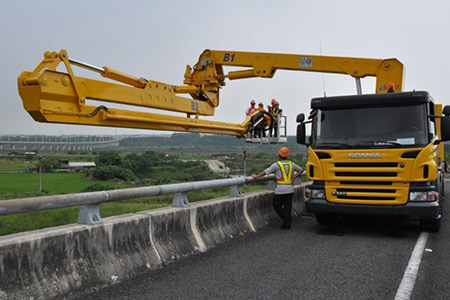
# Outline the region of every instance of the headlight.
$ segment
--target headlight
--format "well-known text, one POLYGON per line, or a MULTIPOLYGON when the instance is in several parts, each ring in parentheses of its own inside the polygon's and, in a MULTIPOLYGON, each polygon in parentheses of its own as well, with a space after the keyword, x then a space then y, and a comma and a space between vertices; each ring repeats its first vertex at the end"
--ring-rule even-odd
POLYGON ((325 199, 325 194, 324 190, 318 189, 314 189, 311 191, 312 197, 312 198, 316 198, 325 199))
POLYGON ((410 197, 409 195, 410 201, 416 201, 414 202, 422 201, 422 202, 426 201, 433 202, 431 201, 436 201, 438 198, 438 193, 435 191, 431 191, 427 192, 410 192, 410 197))
POLYGON ((325 199, 325 193, 323 189, 312 189, 309 187, 308 186, 305 190, 305 196, 307 200, 314 198, 325 199))

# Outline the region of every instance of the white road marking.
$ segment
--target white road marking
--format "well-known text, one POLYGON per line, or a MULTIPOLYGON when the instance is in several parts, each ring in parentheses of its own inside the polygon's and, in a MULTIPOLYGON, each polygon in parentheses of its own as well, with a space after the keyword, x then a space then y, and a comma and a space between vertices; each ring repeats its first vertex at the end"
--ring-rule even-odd
POLYGON ((417 276, 422 257, 426 244, 429 234, 428 232, 422 232, 419 237, 413 250, 412 254, 402 280, 395 296, 395 300, 406 300, 410 299, 411 293, 412 293, 417 276))

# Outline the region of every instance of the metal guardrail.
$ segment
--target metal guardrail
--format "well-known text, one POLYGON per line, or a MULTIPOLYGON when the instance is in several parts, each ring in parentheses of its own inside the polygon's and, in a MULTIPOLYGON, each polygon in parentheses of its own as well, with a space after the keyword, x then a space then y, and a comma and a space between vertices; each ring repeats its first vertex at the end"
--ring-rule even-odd
POLYGON ((229 197, 242 197, 241 188, 244 184, 259 182, 269 181, 268 189, 274 189, 275 183, 275 175, 269 175, 255 180, 253 177, 242 177, 226 179, 171 184, 114 190, 47 196, 6 200, 0 201, 0 215, 4 215, 46 210, 76 206, 80 206, 80 210, 78 218, 78 224, 89 224, 89 225, 102 223, 100 212, 100 204, 102 203, 126 200, 147 197, 170 194, 174 194, 172 207, 187 207, 190 205, 188 201, 187 193, 192 191, 224 187, 231 187, 229 197))

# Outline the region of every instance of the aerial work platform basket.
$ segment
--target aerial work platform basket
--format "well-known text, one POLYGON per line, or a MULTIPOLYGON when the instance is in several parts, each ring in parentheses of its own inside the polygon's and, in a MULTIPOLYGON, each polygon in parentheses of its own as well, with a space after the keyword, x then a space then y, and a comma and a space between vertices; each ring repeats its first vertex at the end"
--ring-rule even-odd
POLYGON ((256 117, 254 123, 252 121, 252 126, 248 134, 249 137, 245 141, 249 143, 270 144, 282 144, 287 142, 287 116, 279 116, 275 127, 268 126, 262 127, 258 127, 263 120, 264 116, 262 114, 258 117, 260 118, 256 117))

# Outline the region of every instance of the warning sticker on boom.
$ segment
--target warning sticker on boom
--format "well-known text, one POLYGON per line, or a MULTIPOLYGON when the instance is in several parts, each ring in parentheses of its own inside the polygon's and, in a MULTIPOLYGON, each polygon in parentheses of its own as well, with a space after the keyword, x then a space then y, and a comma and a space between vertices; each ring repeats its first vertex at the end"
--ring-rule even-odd
POLYGON ((300 67, 303 68, 312 68, 313 58, 311 57, 300 57, 300 67))

